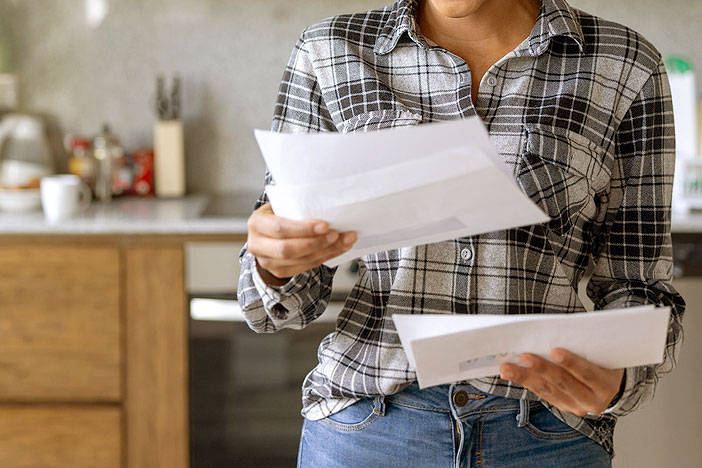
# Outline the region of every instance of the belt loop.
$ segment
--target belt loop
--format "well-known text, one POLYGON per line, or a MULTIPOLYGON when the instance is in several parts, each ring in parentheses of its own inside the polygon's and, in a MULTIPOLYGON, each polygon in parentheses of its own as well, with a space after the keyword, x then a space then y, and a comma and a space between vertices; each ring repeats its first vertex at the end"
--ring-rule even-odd
POLYGON ((518 427, 524 427, 528 423, 529 419, 529 401, 525 399, 520 399, 519 402, 520 406, 518 415, 517 415, 516 419, 518 423, 518 427))
POLYGON ((374 397, 374 412, 384 417, 386 409, 385 398, 384 394, 379 396, 374 397))

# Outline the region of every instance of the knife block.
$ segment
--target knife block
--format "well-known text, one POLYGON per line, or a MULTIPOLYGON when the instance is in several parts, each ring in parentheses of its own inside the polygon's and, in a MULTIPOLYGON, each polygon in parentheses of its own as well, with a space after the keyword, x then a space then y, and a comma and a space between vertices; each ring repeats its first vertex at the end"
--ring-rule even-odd
POLYGON ((154 166, 155 192, 158 197, 180 197, 185 195, 184 139, 182 122, 178 120, 164 120, 156 123, 154 127, 154 166))

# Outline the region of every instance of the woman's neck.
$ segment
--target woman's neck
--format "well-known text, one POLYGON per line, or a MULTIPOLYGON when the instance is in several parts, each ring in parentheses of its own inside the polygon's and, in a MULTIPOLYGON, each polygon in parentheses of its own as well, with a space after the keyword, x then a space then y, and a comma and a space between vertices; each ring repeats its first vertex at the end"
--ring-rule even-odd
POLYGON ((531 32, 539 15, 541 4, 541 0, 420 0, 417 12, 417 23, 422 34, 435 43, 463 59, 471 70, 471 93, 474 104, 478 97, 481 80, 490 67, 518 46, 531 32))
POLYGON ((487 0, 482 2, 471 0, 477 6, 469 7, 452 6, 458 0, 420 0, 417 16, 419 27, 423 35, 449 50, 454 49, 480 51, 486 49, 504 48, 511 45, 515 47, 529 35, 537 19, 540 9, 540 0, 487 0))

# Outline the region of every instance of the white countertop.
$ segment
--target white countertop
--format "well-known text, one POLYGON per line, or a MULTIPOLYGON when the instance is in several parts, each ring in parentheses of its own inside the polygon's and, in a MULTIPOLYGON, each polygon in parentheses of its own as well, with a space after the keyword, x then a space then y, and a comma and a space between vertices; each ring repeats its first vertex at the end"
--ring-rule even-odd
MULTIPOLYGON (((128 197, 113 200, 110 204, 94 203, 84 212, 72 219, 55 224, 48 224, 41 211, 25 213, 14 213, 0 212, 0 234, 135 234, 245 234, 247 218, 253 206, 256 194, 243 193, 222 196, 190 195, 182 198, 170 199, 128 197)), ((702 233, 702 212, 684 215, 673 214, 672 231, 676 233, 702 233)))
POLYGON ((671 227, 671 231, 674 233, 702 233, 702 212, 696 210, 695 212, 686 214, 680 214, 674 213, 672 218, 671 227))
MULTIPOLYGON (((84 212, 71 219, 54 224, 47 223, 41 211, 22 213, 0 212, 0 234, 69 234, 73 235, 94 234, 245 234, 248 214, 243 213, 236 215, 209 215, 205 211, 213 198, 206 195, 189 195, 183 198, 167 199, 129 197, 117 199, 108 204, 94 203, 84 212)), ((253 207, 253 202, 247 197, 245 203, 250 211, 253 207)))

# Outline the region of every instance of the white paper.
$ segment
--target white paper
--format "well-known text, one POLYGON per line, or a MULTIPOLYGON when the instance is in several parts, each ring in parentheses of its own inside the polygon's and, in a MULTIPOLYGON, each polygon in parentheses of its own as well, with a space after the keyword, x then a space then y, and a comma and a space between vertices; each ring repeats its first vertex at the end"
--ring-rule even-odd
POLYGON ((548 359, 548 355, 554 347, 564 348, 602 367, 619 368, 658 363, 663 360, 671 308, 647 305, 622 309, 569 314, 489 315, 393 314, 393 319, 409 363, 415 368, 420 388, 499 374, 499 366, 504 362, 518 363, 518 356, 526 351, 548 359))
POLYGON ((255 134, 264 158, 276 184, 265 187, 275 215, 295 220, 320 219, 328 222, 333 230, 358 232, 358 241, 350 251, 327 262, 330 267, 363 255, 407 246, 418 245, 544 222, 550 220, 520 189, 490 141, 482 122, 476 116, 468 119, 363 133, 344 134, 334 133, 299 133, 289 134, 256 130, 255 134))

